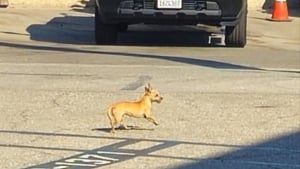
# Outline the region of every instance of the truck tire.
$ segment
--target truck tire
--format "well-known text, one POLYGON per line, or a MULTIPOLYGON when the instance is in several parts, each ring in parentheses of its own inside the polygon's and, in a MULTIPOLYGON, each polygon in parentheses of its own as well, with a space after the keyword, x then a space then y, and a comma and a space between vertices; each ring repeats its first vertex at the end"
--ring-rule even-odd
POLYGON ((100 15, 98 10, 96 6, 95 11, 95 38, 96 44, 103 45, 111 45, 116 43, 118 31, 118 25, 116 24, 107 24, 103 23, 102 18, 101 20, 101 15, 100 15))
POLYGON ((245 10, 242 15, 240 20, 238 24, 234 26, 226 26, 225 35, 225 40, 226 46, 233 47, 243 47, 246 45, 247 37, 247 13, 245 10))

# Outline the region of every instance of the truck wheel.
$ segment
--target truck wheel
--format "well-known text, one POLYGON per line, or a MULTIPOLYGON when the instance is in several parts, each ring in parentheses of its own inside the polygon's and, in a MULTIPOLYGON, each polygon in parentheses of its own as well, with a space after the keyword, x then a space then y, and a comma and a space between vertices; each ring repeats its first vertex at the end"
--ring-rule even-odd
POLYGON ((247 12, 244 12, 242 15, 240 20, 238 24, 234 26, 226 26, 225 35, 225 40, 226 46, 233 47, 243 47, 246 45, 247 37, 247 12))
POLYGON ((102 22, 101 16, 98 11, 97 7, 95 7, 95 38, 96 44, 104 45, 108 45, 115 44, 117 39, 118 28, 117 24, 106 24, 102 22))

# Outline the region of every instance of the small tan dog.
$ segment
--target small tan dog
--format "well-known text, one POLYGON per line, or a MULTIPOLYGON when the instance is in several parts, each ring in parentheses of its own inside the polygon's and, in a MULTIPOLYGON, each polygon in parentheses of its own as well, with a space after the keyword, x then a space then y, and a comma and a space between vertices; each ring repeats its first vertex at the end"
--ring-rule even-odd
POLYGON ((163 99, 162 95, 161 97, 159 93, 159 92, 151 87, 150 83, 148 83, 148 84, 145 88, 145 92, 143 96, 139 101, 133 102, 119 102, 114 104, 110 106, 107 112, 107 115, 110 121, 111 128, 111 132, 114 133, 115 131, 115 127, 120 125, 124 126, 125 129, 130 129, 125 125, 123 123, 123 116, 126 115, 130 117, 140 118, 144 118, 158 126, 158 123, 153 116, 151 111, 152 103, 155 102, 160 103, 163 99))

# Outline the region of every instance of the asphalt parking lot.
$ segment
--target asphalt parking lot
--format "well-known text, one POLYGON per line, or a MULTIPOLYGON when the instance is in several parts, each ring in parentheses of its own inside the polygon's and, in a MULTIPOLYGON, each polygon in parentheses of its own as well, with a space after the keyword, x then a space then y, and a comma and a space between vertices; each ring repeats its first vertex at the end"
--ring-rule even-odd
POLYGON ((221 169, 225 168, 236 169, 289 169, 300 168, 300 86, 300 35, 299 31, 300 19, 297 11, 292 13, 292 23, 275 23, 264 20, 271 15, 257 11, 249 11, 248 43, 245 48, 226 48, 217 44, 207 45, 210 27, 176 27, 135 25, 130 27, 128 32, 121 33, 116 46, 95 46, 93 38, 93 15, 88 12, 69 10, 1 9, 0 30, 0 169, 29 168, 53 168, 57 169, 72 168, 82 169, 95 168, 136 168, 159 169, 164 168, 173 169, 190 168, 221 169), (137 100, 144 92, 144 87, 149 82, 165 96, 162 104, 155 104, 153 112, 161 125, 155 126, 143 119, 125 118, 127 125, 139 126, 133 130, 120 130, 115 134, 109 133, 109 124, 105 113, 108 106, 115 101, 126 100, 137 100))

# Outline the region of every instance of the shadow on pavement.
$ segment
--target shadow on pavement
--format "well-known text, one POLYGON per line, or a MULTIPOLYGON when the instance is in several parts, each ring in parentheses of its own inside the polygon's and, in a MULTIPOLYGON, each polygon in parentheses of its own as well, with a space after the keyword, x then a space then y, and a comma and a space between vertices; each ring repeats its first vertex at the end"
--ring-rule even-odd
POLYGON ((227 168, 234 169, 287 169, 293 169, 300 168, 300 132, 295 133, 283 136, 264 142, 228 153, 220 155, 210 158, 206 159, 202 159, 196 162, 193 162, 172 168, 173 169, 223 169, 227 168))
MULTIPOLYGON (((120 126, 121 127, 116 128, 117 133, 119 131, 123 131, 138 130, 150 131, 154 131, 154 129, 152 128, 144 128, 137 126, 132 126, 128 125, 128 127, 127 125, 128 129, 125 128, 120 126)), ((96 129, 92 129, 92 131, 100 131, 108 133, 111 133, 111 128, 94 128, 96 129)))
MULTIPOLYGON (((82 167, 78 167, 78 169, 85 168, 94 168, 112 164, 129 160, 139 157, 145 157, 166 159, 173 160, 185 160, 185 163, 179 166, 171 167, 171 169, 179 169, 183 168, 188 169, 222 169, 226 168, 235 169, 293 169, 300 168, 300 146, 299 142, 300 138, 300 132, 289 133, 275 138, 251 145, 235 145, 228 143, 222 144, 218 143, 194 142, 171 140, 149 139, 142 139, 128 138, 113 136, 95 136, 75 134, 57 133, 34 132, 26 131, 0 130, 1 134, 20 136, 37 136, 41 139, 43 135, 47 137, 74 138, 95 139, 118 140, 110 145, 103 145, 103 146, 92 150, 88 150, 72 148, 72 149, 56 147, 49 147, 34 145, 28 146, 12 144, 0 144, 0 147, 11 148, 35 150, 37 149, 42 150, 65 151, 75 152, 76 155, 54 161, 45 161, 45 163, 30 167, 29 168, 59 167, 56 164, 75 159, 79 159, 82 157, 86 157, 88 153, 91 156, 100 152, 105 152, 106 155, 115 155, 113 163, 106 163, 98 164, 82 167), (168 155, 163 153, 154 153, 181 145, 190 145, 195 147, 200 146, 204 149, 207 148, 229 148, 231 151, 224 154, 207 157, 201 157, 201 151, 198 156, 195 152, 193 156, 187 156, 179 152, 176 152, 168 155), (143 141, 149 141, 159 143, 147 148, 141 149, 129 149, 124 147, 143 141)), ((106 157, 106 159, 111 158, 113 156, 106 157)), ((69 163, 69 165, 74 165, 73 163, 69 163)), ((189 150, 186 152, 193 151, 194 150, 189 150)))
POLYGON ((231 63, 213 60, 202 59, 198 58, 193 58, 177 56, 163 55, 155 55, 138 53, 122 52, 102 50, 92 50, 72 48, 62 47, 44 46, 25 44, 19 44, 3 42, 0 41, 0 46, 25 49, 31 50, 46 51, 67 52, 74 53, 93 54, 106 55, 110 55, 110 57, 117 56, 115 57, 125 56, 130 57, 145 58, 163 60, 180 63, 193 65, 206 67, 218 69, 222 69, 245 70, 253 70, 271 72, 295 73, 300 73, 300 71, 296 70, 271 70, 250 66, 242 65, 231 63))
POLYGON ((42 24, 35 24, 31 25, 26 29, 27 31, 30 35, 31 40, 47 42, 61 43, 68 44, 94 44, 94 30, 93 32, 94 25, 92 17, 76 16, 70 16, 63 14, 62 13, 63 16, 54 18, 50 21, 44 25, 42 24))
POLYGON ((98 54, 106 55, 110 55, 110 57, 116 56, 117 57, 124 56, 140 58, 145 58, 163 60, 180 63, 207 67, 218 69, 230 69, 251 70, 264 70, 259 68, 248 66, 230 63, 218 61, 201 59, 197 58, 182 57, 178 56, 160 55, 145 54, 137 53, 124 52, 112 51, 104 51, 94 50, 81 49, 62 47, 42 46, 26 44, 19 44, 3 42, 0 41, 0 46, 25 49, 35 50, 46 51, 67 52, 74 53, 98 54))
MULTIPOLYGON (((212 45, 208 44, 208 39, 212 32, 208 32, 203 26, 202 28, 194 26, 169 26, 165 25, 161 26, 153 25, 133 25, 129 26, 129 30, 125 32, 119 32, 118 36, 117 45, 156 46, 212 46, 217 47, 220 40, 212 41, 212 45)), ((33 24, 29 26, 26 30, 30 35, 31 40, 47 42, 61 43, 70 44, 95 44, 94 35, 94 16, 70 16, 65 14, 61 14, 62 16, 54 18, 45 24, 33 24)), ((218 30, 215 28, 211 28, 216 34, 218 30)))

